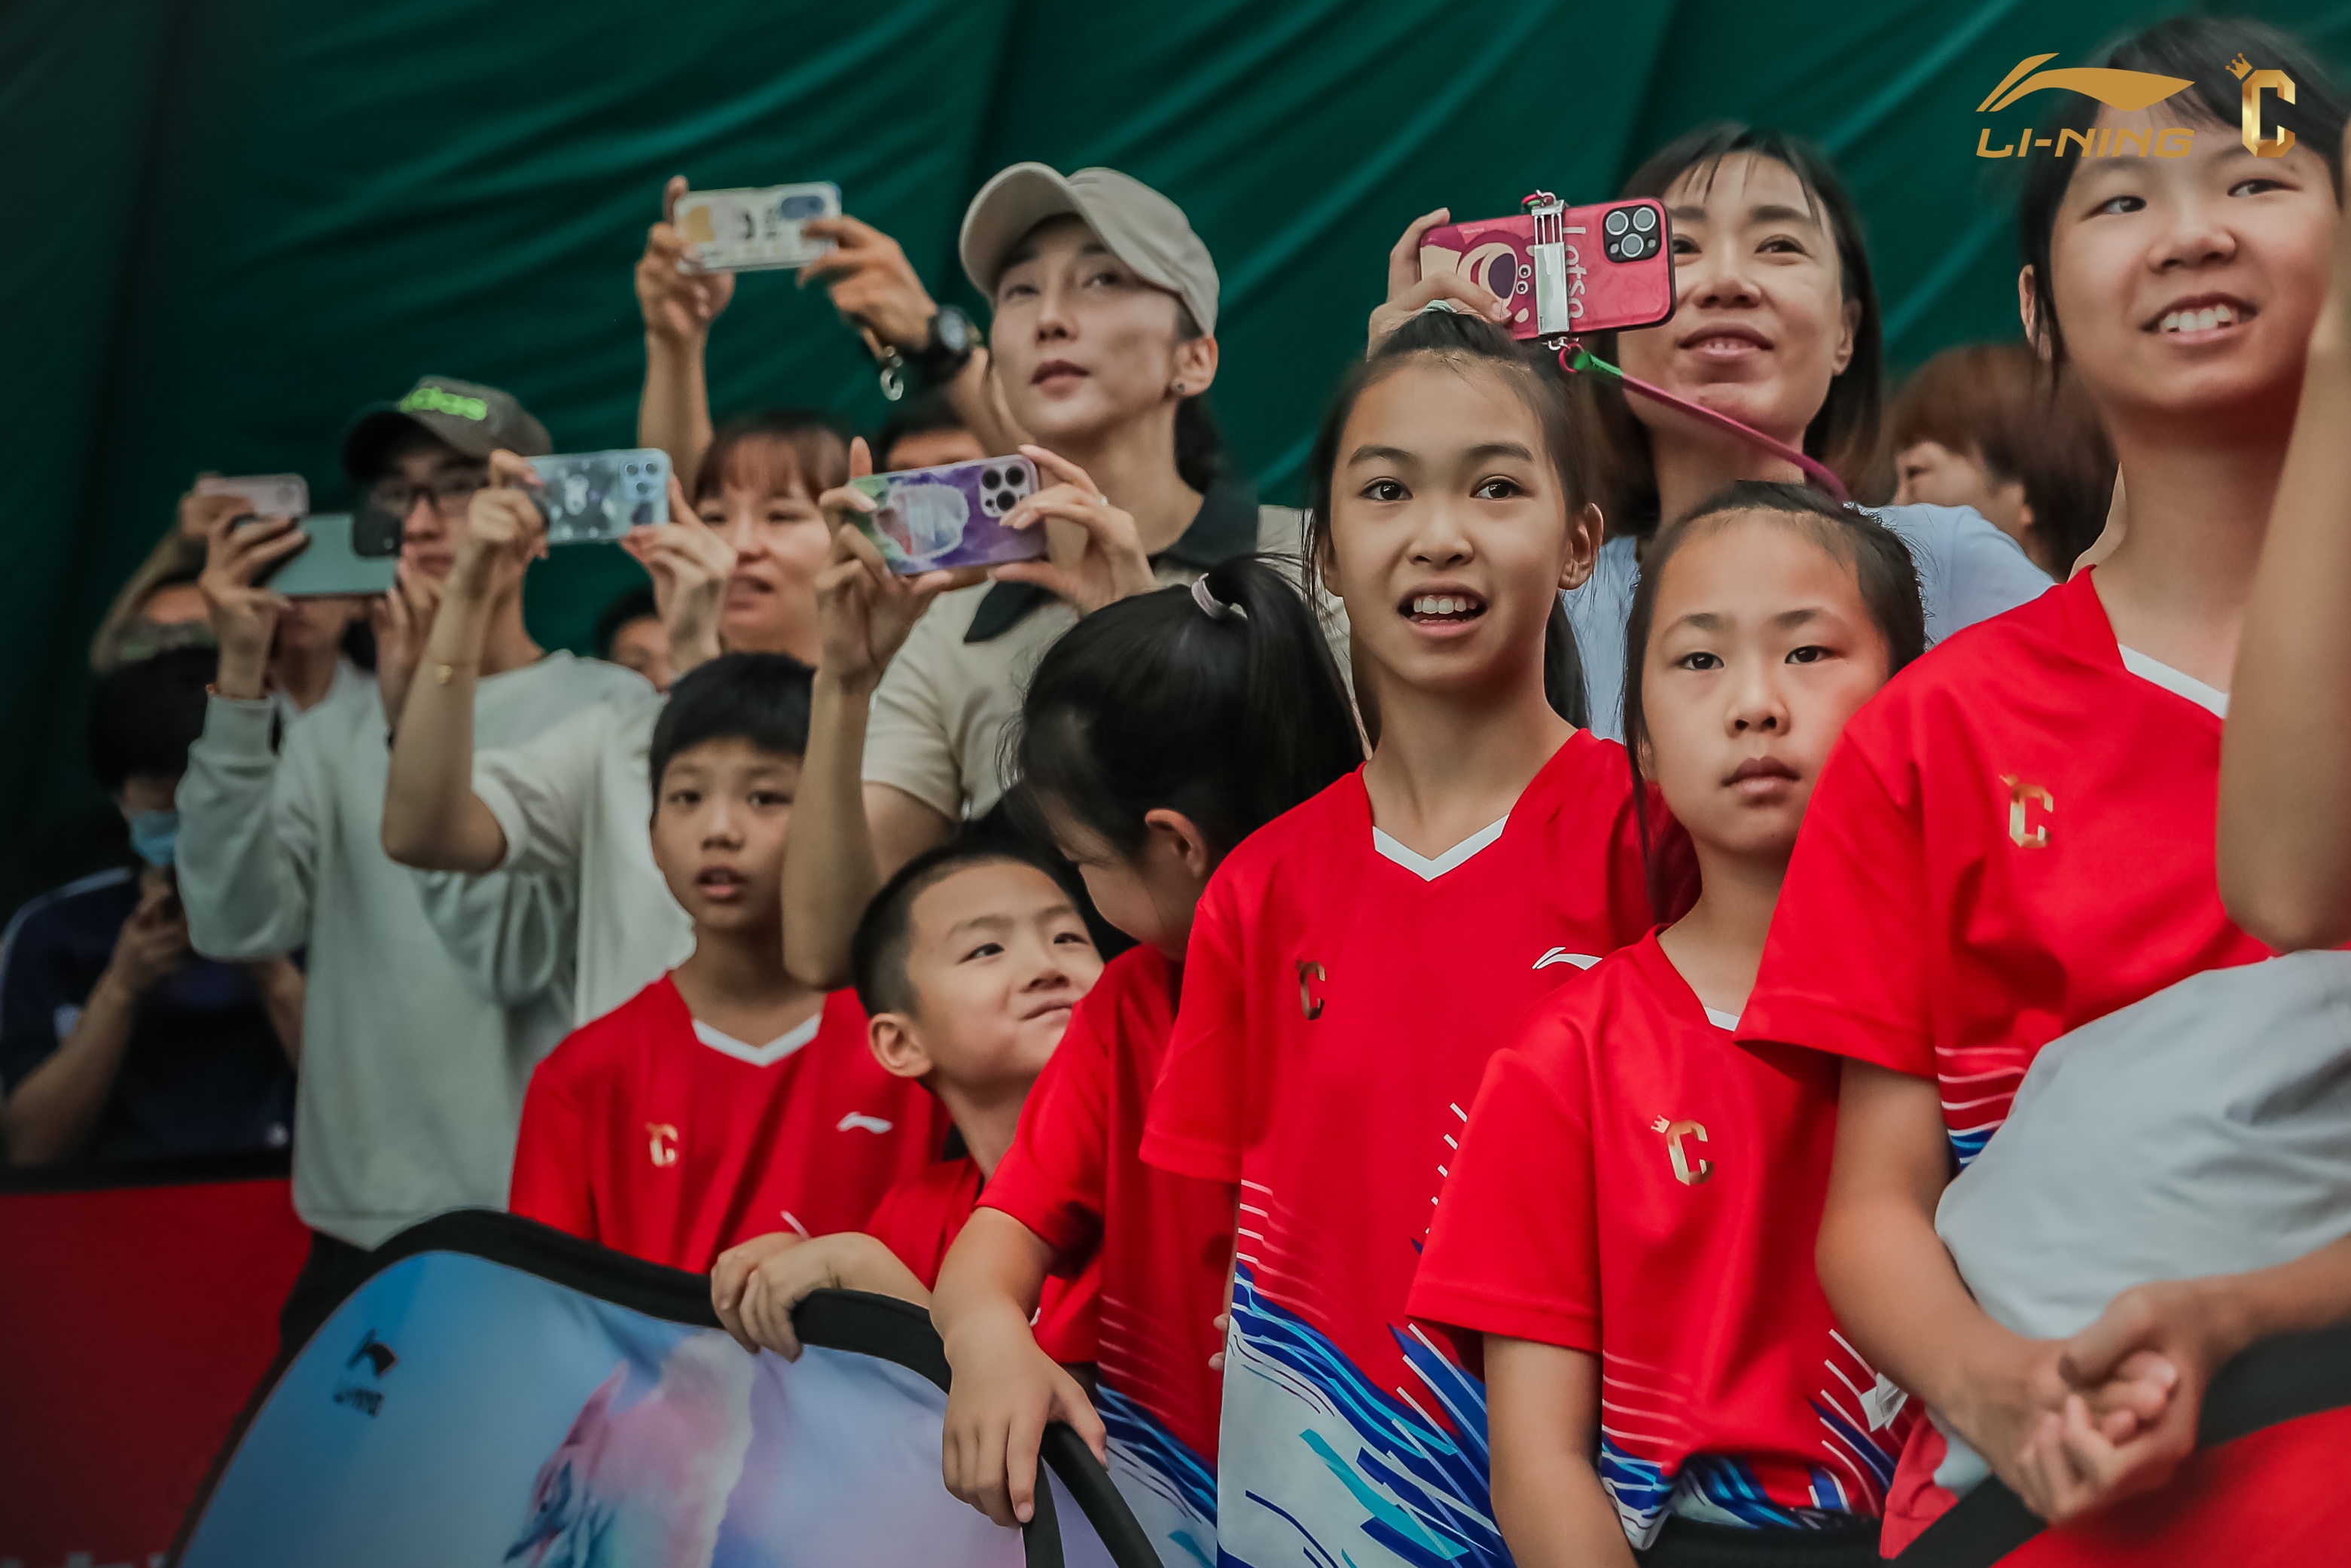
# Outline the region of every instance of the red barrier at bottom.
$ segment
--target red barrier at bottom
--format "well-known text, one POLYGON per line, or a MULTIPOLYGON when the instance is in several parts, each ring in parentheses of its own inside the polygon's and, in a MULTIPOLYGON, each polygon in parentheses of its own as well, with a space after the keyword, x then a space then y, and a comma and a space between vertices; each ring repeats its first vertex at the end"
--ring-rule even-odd
POLYGON ((280 1177, 75 1191, 0 1192, 0 1563, 31 1568, 101 1568, 117 1563, 146 1568, 168 1550, 223 1441, 277 1351, 277 1312, 306 1255, 308 1233, 292 1211, 287 1181, 280 1177))
POLYGON ((2351 1409, 2335 1409, 2282 1423, 2191 1456, 2159 1493, 2126 1503, 2085 1523, 2049 1530, 2001 1560, 2001 1568, 2244 1568, 2344 1562, 2351 1552, 2351 1501, 2340 1490, 2345 1455, 2351 1454, 2351 1409))

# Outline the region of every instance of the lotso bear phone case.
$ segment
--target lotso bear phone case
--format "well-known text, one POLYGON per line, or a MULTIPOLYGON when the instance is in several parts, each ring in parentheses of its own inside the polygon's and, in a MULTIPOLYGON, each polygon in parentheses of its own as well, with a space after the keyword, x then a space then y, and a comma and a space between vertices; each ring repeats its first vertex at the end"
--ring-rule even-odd
POLYGON ((1645 198, 1568 209, 1548 192, 1528 197, 1521 215, 1443 225, 1425 234, 1419 254, 1423 277, 1455 272, 1482 283, 1512 308, 1508 326, 1515 338, 1552 340, 1658 324, 1674 314, 1676 297, 1669 224, 1662 204, 1645 198))

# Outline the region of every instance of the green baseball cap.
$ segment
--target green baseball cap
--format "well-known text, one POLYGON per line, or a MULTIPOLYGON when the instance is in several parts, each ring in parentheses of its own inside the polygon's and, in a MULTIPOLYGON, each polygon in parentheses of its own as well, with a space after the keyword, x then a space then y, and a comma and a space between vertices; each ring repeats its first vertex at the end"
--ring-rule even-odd
POLYGON ((348 476, 363 483, 380 476, 388 447, 420 428, 467 456, 486 459, 494 450, 507 449, 524 456, 548 455, 555 449, 545 426, 510 393, 490 386, 427 374, 396 402, 371 405, 356 418, 342 441, 342 462, 348 476))

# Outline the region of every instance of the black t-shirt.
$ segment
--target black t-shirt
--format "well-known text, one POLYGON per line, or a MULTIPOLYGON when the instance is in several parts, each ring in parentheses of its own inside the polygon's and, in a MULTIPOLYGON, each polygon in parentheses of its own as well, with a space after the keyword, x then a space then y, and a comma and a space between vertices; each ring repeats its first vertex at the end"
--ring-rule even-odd
MULTIPOLYGON (((284 1147, 290 1139, 295 1079, 251 977, 239 967, 192 956, 143 997, 110 1101, 78 1158, 110 1161, 284 1147)), ((139 903, 138 873, 116 868, 66 885, 24 904, 0 940, 0 1092, 11 1093, 67 1038, 110 958, 120 929, 139 903)))

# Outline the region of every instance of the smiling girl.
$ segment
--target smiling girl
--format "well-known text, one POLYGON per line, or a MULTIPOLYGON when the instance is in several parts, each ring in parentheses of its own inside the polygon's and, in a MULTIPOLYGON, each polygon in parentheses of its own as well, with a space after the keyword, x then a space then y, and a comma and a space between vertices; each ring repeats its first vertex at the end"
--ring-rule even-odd
MULTIPOLYGON (((1181 1009, 1146 1122, 1143 1157, 1175 1174, 1239 1185, 1239 1218, 1217 1469, 1217 1543, 1237 1561, 1427 1562, 1505 1563, 1486 1496, 1482 1387, 1405 1321, 1405 1295, 1432 1210, 1485 1062, 1525 1005, 1651 927, 1633 784, 1622 748, 1573 727, 1546 700, 1544 645, 1558 591, 1583 579, 1598 528, 1583 474, 1586 450, 1557 378, 1486 322, 1439 309, 1407 318, 1347 379, 1314 446, 1312 539, 1321 576, 1347 607, 1362 679, 1382 718, 1369 763, 1250 836, 1219 865, 1193 916, 1181 1009)), ((1666 825, 1667 886, 1681 894, 1686 843, 1666 825)))
POLYGON ((1896 1401, 1837 1335, 1809 1262, 1834 1134, 1837 1074, 1829 1061, 1769 1062, 1732 1043, 1808 797, 1847 718, 1924 645, 1916 576, 1899 541, 1859 514, 1797 486, 1741 482, 1660 534, 1631 616, 1627 719, 1639 765, 1691 837, 1703 887, 1689 914, 1540 1002, 1487 1071, 1411 1292, 1413 1316, 1481 1334, 1490 1391, 1495 1513, 1519 1568, 1683 1562, 1728 1548, 1765 1563, 1785 1550, 1813 1567, 1876 1562, 1877 1518, 1899 1445, 1896 1401))
MULTIPOLYGON (((2061 127, 2190 131, 2188 155, 2037 162, 2023 191, 2020 291, 2028 334, 2076 375, 2113 442, 2131 502, 2130 529, 2106 561, 1922 661, 1854 720, 1814 793, 1740 1037, 1800 1046, 1844 1058, 1838 1142, 1819 1251, 1822 1281, 1855 1345, 1934 1411, 1914 1435, 1889 1504, 1886 1545, 1896 1550, 1990 1469, 2051 1520, 2162 1481, 2193 1447, 2205 1382, 2253 1338, 2332 1321, 2351 1302, 2351 1260, 2338 1256, 2344 1200, 2281 1205, 2284 1121, 2334 1103, 2320 1088, 2232 1087, 2215 1075, 2257 1061, 2251 1044, 2311 1017, 2282 967, 2238 971, 2269 955, 2228 918, 2216 892, 2213 831, 2224 690, 2294 418, 2337 218, 2344 104, 2305 54, 2275 30, 2235 19, 2167 22, 2113 50, 2106 66, 2189 78, 2192 89, 2131 116, 2085 100, 2061 127), (2241 83, 2223 68, 2241 51, 2294 78, 2300 102, 2264 101, 2298 140, 2283 156, 2258 156, 2239 136, 2241 83), (2198 1010, 2217 984, 2233 1001, 2216 1015, 2198 1010), (2225 1149, 2189 1170, 2182 1152, 2225 1149)), ((2305 1499, 2333 1487, 2331 1462, 2281 1463, 2274 1452, 2218 1482, 2232 1520, 2315 1521, 2305 1499)))

